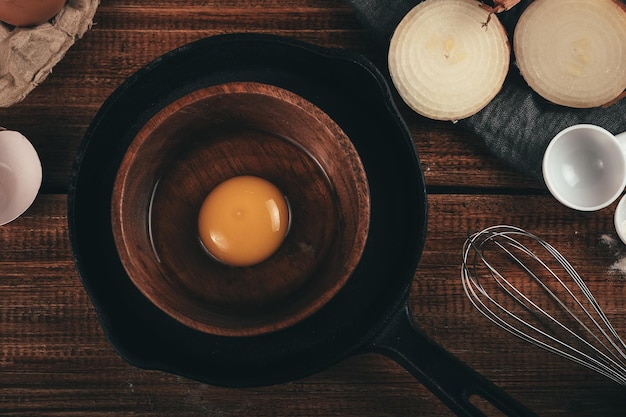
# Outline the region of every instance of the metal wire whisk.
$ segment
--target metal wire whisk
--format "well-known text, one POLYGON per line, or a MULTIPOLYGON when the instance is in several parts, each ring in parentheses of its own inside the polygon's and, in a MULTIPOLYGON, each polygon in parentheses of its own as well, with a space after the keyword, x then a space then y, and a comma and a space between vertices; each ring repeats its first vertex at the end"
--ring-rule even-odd
POLYGON ((568 261, 552 246, 538 237, 520 228, 504 225, 487 228, 470 236, 464 244, 461 276, 465 292, 477 310, 498 326, 528 342, 594 370, 626 387, 626 345, 620 337, 585 283, 568 261))

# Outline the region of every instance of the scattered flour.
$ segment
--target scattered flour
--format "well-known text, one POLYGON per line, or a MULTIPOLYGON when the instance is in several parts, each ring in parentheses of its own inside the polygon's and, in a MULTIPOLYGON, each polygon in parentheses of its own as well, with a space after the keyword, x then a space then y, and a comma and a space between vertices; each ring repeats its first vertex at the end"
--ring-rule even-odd
POLYGON ((602 234, 600 238, 601 242, 610 248, 616 248, 617 244, 617 240, 612 236, 608 234, 602 234))
POLYGON ((616 261, 615 263, 611 265, 610 270, 619 272, 625 274, 626 274, 626 256, 625 256, 616 261))
POLYGON ((607 234, 600 235, 600 242, 614 252, 614 256, 618 259, 610 266, 609 270, 612 272, 617 272, 626 275, 626 254, 622 248, 619 241, 611 235, 607 234))

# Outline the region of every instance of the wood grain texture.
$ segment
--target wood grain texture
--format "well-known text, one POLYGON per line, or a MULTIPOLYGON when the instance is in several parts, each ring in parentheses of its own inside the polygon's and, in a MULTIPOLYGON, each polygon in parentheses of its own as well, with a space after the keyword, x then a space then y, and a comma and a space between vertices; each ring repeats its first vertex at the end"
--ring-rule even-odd
MULTIPOLYGON (((0 125, 21 131, 35 143, 44 165, 44 189, 24 216, 0 229, 0 416, 242 416, 448 416, 452 413, 393 361, 374 354, 355 356, 310 377, 277 386, 240 389, 217 388, 158 371, 137 369, 123 361, 106 340, 94 309, 75 270, 69 244, 65 193, 75 154, 84 133, 102 103, 125 78, 159 55, 188 42, 215 34, 239 31, 257 31, 289 36, 323 46, 346 48, 364 54, 377 63, 385 62, 342 0, 220 0, 204 1, 174 0, 102 0, 93 28, 69 52, 44 83, 18 105, 0 111, 0 125)), ((579 366, 529 346, 496 328, 478 314, 465 297, 460 280, 461 247, 468 234, 490 225, 508 223, 528 229, 549 241, 571 261, 602 303, 618 331, 626 337, 626 273, 614 265, 626 257, 626 247, 618 242, 611 220, 615 205, 596 213, 580 214, 562 207, 535 182, 491 157, 480 140, 450 124, 424 120, 397 101, 412 133, 421 159, 430 193, 428 237, 411 293, 410 304, 415 321, 427 334, 543 417, 622 417, 626 411, 625 389, 579 366)))
MULTIPOLYGON (((157 371, 141 370, 126 364, 111 348, 104 337, 95 313, 72 266, 67 233, 64 195, 41 195, 25 216, 0 229, 3 243, 0 290, 3 302, 0 308, 0 387, 3 400, 0 404, 0 415, 33 416, 177 415, 267 416, 276 415, 321 416, 394 416, 405 415, 448 416, 450 412, 394 362, 377 355, 354 356, 316 375, 286 384, 262 388, 228 389, 209 386, 157 371)), ((427 245, 415 278, 410 303, 415 321, 432 338, 543 416, 622 416, 626 405, 623 388, 583 368, 527 345, 494 327, 475 311, 463 294, 459 276, 460 248, 467 234, 485 226, 503 222, 519 225, 540 234, 565 254, 596 293, 619 332, 626 332, 626 274, 611 268, 624 254, 624 247, 607 245, 614 236, 609 210, 592 216, 575 214, 543 196, 431 195, 427 245)))

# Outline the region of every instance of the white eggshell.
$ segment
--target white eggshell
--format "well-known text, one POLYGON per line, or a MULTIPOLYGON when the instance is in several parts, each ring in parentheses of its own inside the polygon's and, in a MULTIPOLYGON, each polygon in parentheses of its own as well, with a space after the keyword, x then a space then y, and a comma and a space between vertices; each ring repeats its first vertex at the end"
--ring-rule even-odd
POLYGON ((30 141, 19 132, 7 130, 2 130, 0 134, 0 226, 13 221, 29 208, 35 199, 42 183, 42 166, 37 153, 30 141))

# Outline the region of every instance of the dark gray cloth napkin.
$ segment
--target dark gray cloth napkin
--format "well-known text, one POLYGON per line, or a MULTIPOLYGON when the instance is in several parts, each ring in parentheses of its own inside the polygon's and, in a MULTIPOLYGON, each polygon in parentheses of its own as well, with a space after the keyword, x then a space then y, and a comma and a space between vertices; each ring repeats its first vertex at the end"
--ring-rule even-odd
MULTIPOLYGON (((626 132, 626 98, 607 108, 573 109, 549 103, 531 90, 526 84, 513 63, 508 77, 503 88, 493 101, 477 114, 458 122, 459 125, 475 133, 482 138, 493 154, 523 174, 542 180, 541 165, 544 152, 550 140, 561 130, 572 125, 582 123, 592 123, 603 127, 614 134, 626 132)), ((391 37, 396 27, 407 12, 422 0, 345 0, 353 9, 357 17, 386 55, 391 37)), ((509 11, 498 15, 512 39, 514 28, 520 14, 532 0, 523 0, 519 4, 509 11)))

